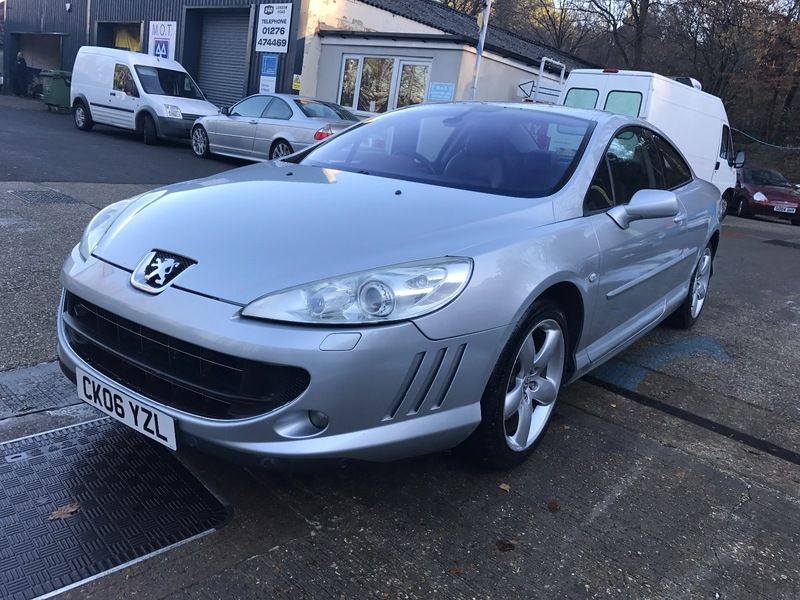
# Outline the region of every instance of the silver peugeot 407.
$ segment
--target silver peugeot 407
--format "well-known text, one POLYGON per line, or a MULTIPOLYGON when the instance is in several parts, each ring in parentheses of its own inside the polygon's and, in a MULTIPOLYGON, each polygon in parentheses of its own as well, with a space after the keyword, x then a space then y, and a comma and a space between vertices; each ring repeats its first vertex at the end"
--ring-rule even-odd
POLYGON ((371 119, 289 158, 159 189, 107 207, 93 219, 62 269, 63 296, 57 325, 62 369, 74 380, 80 398, 145 435, 172 448, 190 446, 261 459, 337 457, 385 460, 461 446, 492 466, 507 467, 523 461, 543 438, 561 387, 597 367, 668 317, 678 326, 691 327, 704 306, 719 235, 717 188, 695 176, 682 155, 663 134, 638 119, 596 111, 514 104, 453 103, 413 107, 371 119))

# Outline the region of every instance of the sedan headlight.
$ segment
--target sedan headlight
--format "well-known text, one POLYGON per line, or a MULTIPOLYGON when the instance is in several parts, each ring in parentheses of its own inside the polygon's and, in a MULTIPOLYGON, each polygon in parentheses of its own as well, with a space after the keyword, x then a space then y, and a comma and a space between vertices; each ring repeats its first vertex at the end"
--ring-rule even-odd
POLYGON ((166 111, 168 117, 173 118, 182 119, 183 117, 181 110, 177 106, 169 104, 165 104, 164 107, 166 111))
POLYGON ((768 200, 768 198, 761 192, 755 192, 753 196, 753 199, 758 202, 764 202, 768 200))
POLYGON ((88 258, 97 246, 102 238, 116 219, 128 206, 135 198, 117 202, 108 206, 97 213, 87 226, 80 241, 79 251, 84 260, 88 258))
POLYGON ((468 258, 441 258, 398 265, 336 277, 272 293, 253 302, 243 309, 242 316, 290 322, 332 324, 371 323, 403 320, 421 316, 444 306, 460 294, 468 282, 472 269, 472 261, 468 258))

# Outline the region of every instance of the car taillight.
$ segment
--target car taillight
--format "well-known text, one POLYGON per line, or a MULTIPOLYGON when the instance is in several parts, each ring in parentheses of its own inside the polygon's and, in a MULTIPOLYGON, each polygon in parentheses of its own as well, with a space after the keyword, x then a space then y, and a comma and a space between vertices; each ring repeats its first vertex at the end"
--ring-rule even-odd
POLYGON ((333 134, 333 130, 328 126, 326 126, 316 131, 314 135, 314 139, 318 141, 325 139, 333 134))

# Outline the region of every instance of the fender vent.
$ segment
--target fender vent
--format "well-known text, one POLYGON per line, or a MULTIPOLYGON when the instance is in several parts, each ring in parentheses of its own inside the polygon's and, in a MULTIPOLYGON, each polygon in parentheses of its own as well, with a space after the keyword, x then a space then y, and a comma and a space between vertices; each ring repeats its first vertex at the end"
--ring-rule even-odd
POLYGON ((466 343, 458 346, 441 348, 431 353, 422 352, 415 355, 384 420, 393 420, 403 410, 407 416, 413 416, 424 410, 435 410, 441 408, 451 388, 466 349, 466 343))

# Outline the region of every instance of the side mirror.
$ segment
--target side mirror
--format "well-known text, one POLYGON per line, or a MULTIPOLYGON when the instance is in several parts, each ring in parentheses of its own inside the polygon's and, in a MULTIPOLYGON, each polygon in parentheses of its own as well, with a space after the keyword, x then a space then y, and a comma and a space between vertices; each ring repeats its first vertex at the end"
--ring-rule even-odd
POLYGON ((230 113, 229 107, 222 107, 219 109, 219 113, 223 115, 229 115, 229 111, 230 113))
POLYGON ((737 151, 735 159, 734 164, 733 166, 738 169, 743 167, 745 163, 745 155, 744 151, 737 151))
POLYGON ((622 229, 627 229, 632 221, 647 219, 674 217, 678 215, 680 209, 676 194, 672 192, 661 190, 646 189, 636 192, 628 204, 615 206, 605 213, 622 229))

